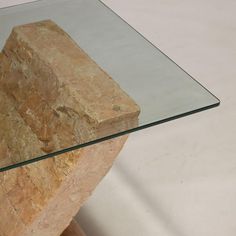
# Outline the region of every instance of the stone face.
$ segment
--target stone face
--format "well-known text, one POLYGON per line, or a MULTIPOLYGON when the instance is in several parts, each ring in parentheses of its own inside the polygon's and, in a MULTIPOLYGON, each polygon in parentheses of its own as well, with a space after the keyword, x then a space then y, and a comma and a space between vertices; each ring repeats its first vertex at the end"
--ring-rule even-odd
MULTIPOLYGON (((139 109, 135 102, 81 49, 73 41, 64 31, 51 21, 44 21, 14 28, 0 56, 0 167, 16 163, 60 149, 138 126, 138 119, 139 109)), ((126 141, 127 136, 118 138, 107 141, 26 166, 0 173, 0 236, 59 236, 68 225, 83 203, 88 198, 99 182, 111 167, 116 157, 126 141)))
POLYGON ((48 152, 77 144, 86 142, 122 131, 138 126, 138 121, 139 107, 119 86, 116 82, 111 79, 108 74, 101 69, 65 32, 50 20, 41 22, 15 27, 12 32, 3 50, 1 68, 2 74, 1 83, 5 91, 10 96, 14 99, 16 109, 20 115, 38 138, 43 143, 42 150, 48 152))
POLYGON ((127 136, 121 137, 78 150, 74 152, 67 153, 60 156, 8 171, 0 173, 0 236, 59 236, 70 223, 73 218, 77 213, 79 209, 84 202, 91 194, 94 189, 111 167, 116 157, 126 141, 127 136))
POLYGON ((15 108, 14 100, 10 97, 8 97, 0 88, 0 138, 1 136, 0 145, 0 166, 3 167, 10 164, 18 163, 18 162, 38 156, 45 154, 41 149, 43 144, 32 131, 30 127, 25 123, 23 119, 20 115, 15 108))
POLYGON ((61 236, 86 236, 85 234, 78 223, 74 220, 73 220, 70 225, 63 233, 61 236))

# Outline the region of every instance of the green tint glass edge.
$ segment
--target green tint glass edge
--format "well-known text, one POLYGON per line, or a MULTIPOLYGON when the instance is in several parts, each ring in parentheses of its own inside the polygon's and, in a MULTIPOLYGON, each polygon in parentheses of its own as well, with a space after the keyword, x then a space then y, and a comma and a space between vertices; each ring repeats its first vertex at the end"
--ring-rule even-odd
MULTIPOLYGON (((122 21, 126 23, 133 30, 155 48, 159 51, 167 58, 185 73, 194 81, 210 94, 214 99, 214 101, 210 104, 206 104, 205 106, 175 115, 162 119, 145 124, 142 125, 136 128, 124 131, 123 132, 114 134, 88 142, 81 144, 72 146, 62 150, 57 151, 41 156, 28 160, 4 167, 0 167, 0 172, 12 169, 18 167, 22 166, 42 160, 49 158, 54 157, 61 154, 72 151, 91 145, 104 141, 124 135, 156 125, 164 123, 173 120, 193 114, 199 112, 212 108, 216 107, 220 105, 220 100, 201 84, 178 65, 154 45, 141 34, 137 31, 125 21, 111 9, 102 2, 98 0, 100 3, 115 15, 122 21)), ((10 9, 20 7, 27 5, 33 5, 39 2, 43 2, 45 0, 39 0, 34 2, 21 4, 17 6, 11 6, 4 8, 0 8, 0 13, 2 9, 10 9)), ((54 3, 50 3, 48 4, 52 4, 54 3)))

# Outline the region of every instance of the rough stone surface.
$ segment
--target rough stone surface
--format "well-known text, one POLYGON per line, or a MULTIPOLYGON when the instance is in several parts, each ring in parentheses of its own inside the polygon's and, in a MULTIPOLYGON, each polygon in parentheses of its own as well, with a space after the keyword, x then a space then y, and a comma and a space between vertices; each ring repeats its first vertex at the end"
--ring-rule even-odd
POLYGON ((70 223, 73 218, 77 213, 79 209, 84 202, 91 194, 94 189, 113 164, 115 158, 124 144, 127 137, 124 136, 119 138, 111 140, 88 147, 53 158, 39 162, 23 167, 0 173, 0 232, 0 236, 59 236, 70 223))
POLYGON ((1 136, 0 145, 0 167, 2 167, 28 159, 45 154, 41 149, 43 144, 32 131, 30 127, 25 123, 23 119, 17 111, 14 106, 14 100, 10 97, 8 97, 0 88, 0 138, 1 136))
POLYGON ((12 32, 2 52, 0 70, 2 75, 0 81, 1 85, 6 93, 14 99, 16 110, 42 143, 42 151, 47 152, 81 143, 87 142, 94 139, 129 129, 138 125, 138 121, 137 117, 140 111, 138 105, 121 89, 117 83, 110 78, 108 74, 101 69, 68 35, 54 23, 48 20, 36 23, 15 27, 12 32))
MULTIPOLYGON (((0 163, 1 167, 29 159, 43 154, 124 130, 133 128, 138 125, 139 108, 135 102, 81 49, 73 41, 67 34, 51 21, 44 21, 14 28, 0 56, 0 163)), ((115 158, 126 141, 127 135, 126 136, 107 141, 26 166, 0 173, 0 236, 59 236, 70 223, 77 211, 112 165, 115 158)))

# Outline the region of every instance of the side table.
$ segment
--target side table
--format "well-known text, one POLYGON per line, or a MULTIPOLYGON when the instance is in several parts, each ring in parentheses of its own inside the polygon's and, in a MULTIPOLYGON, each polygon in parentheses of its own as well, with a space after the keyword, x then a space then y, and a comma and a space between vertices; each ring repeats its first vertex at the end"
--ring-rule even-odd
POLYGON ((8 8, 0 9, 0 42, 3 49, 0 55, 0 136, 0 202, 0 236, 33 236, 85 235, 73 219, 79 209, 111 167, 117 155, 124 145, 129 133, 178 118, 219 105, 219 100, 101 2, 97 0, 58 0, 46 1, 42 0, 36 2, 8 8))

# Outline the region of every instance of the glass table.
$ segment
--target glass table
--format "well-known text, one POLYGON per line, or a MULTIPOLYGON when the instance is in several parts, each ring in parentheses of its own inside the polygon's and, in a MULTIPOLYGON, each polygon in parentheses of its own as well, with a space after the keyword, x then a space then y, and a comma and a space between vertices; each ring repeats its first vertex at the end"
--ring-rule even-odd
POLYGON ((120 138, 132 132, 218 106, 220 102, 216 97, 134 29, 100 1, 94 0, 43 0, 17 6, 0 9, 0 47, 4 48, 0 60, 1 94, 0 134, 2 138, 0 145, 0 171, 4 172, 19 167, 27 166, 27 164, 38 163, 51 159, 55 160, 63 155, 76 152, 81 148, 89 148, 116 138, 120 138), (17 55, 23 55, 19 45, 23 45, 22 40, 32 49, 40 62, 39 72, 31 68, 34 64, 34 55, 31 63, 24 59, 17 59, 17 55), (18 73, 20 69, 26 78, 33 70, 34 76, 30 85, 26 84, 18 73), (49 80, 55 77, 60 87, 60 92, 54 99, 54 88, 49 80), (9 69, 15 71, 8 74, 4 62, 11 59, 9 69), (55 121, 51 116, 51 109, 53 116, 60 120, 60 125, 50 125, 55 121), (81 60, 73 59, 74 55, 86 58, 81 60), (41 36, 49 29, 50 36, 41 36), (46 138, 39 135, 39 129, 41 133, 47 133, 46 138), (53 75, 47 79, 49 69, 53 75), (78 82, 73 76, 78 74, 78 82), (69 100, 75 97, 76 102, 69 100), (62 120, 67 116, 65 124, 62 120), (89 127, 90 119, 93 125, 89 127), (40 98, 44 105, 41 107, 40 98), (34 103, 29 106, 28 101, 34 103), (67 126, 70 131, 66 132, 67 126))
MULTIPOLYGON (((106 140, 115 137, 165 122, 219 105, 219 100, 157 48, 153 45, 101 2, 92 0, 72 0, 68 1, 56 0, 46 1, 42 0, 37 2, 25 4, 0 10, 0 47, 3 48, 5 42, 14 26, 47 19, 51 19, 64 29, 87 54, 120 85, 123 90, 133 98, 140 108, 140 113, 137 126, 130 129, 125 129, 115 132, 108 132, 99 137, 81 142, 71 142, 65 147, 56 149, 48 153, 38 153, 38 155, 18 158, 12 158, 13 162, 6 166, 0 164, 0 170, 2 171, 30 163, 47 158, 82 147, 106 140)), ((29 139, 26 145, 31 145, 29 139)))

